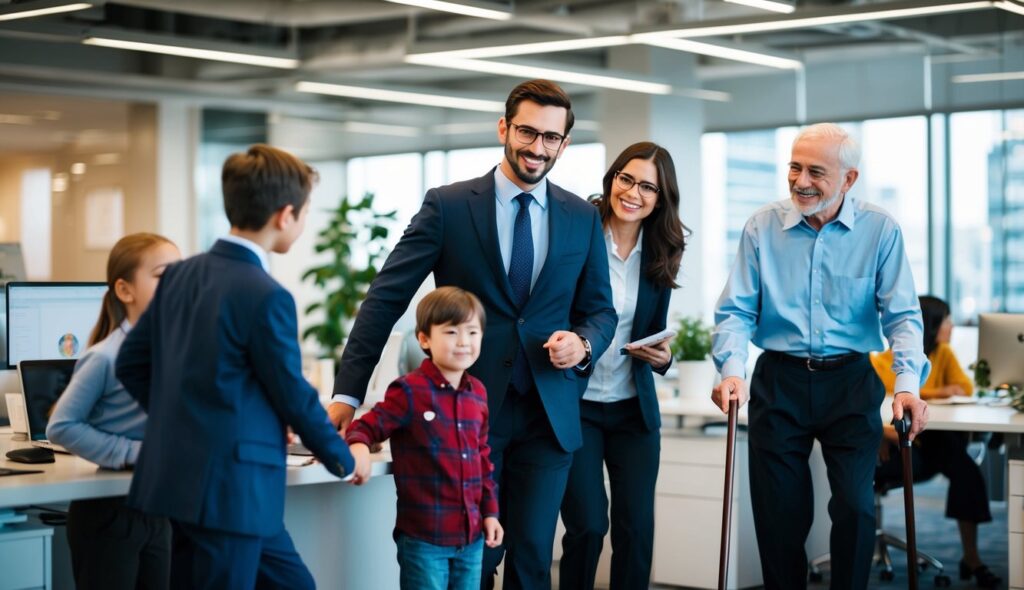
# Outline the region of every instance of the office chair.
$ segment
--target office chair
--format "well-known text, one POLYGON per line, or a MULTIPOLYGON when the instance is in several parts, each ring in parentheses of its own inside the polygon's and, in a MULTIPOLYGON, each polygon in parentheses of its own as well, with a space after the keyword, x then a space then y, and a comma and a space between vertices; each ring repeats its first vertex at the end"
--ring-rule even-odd
MULTIPOLYGON (((907 547, 906 541, 883 529, 882 499, 890 489, 902 488, 902 482, 899 478, 894 480, 875 480, 874 502, 876 526, 876 544, 873 562, 873 566, 881 564, 883 569, 879 572, 880 581, 886 582, 894 579, 893 562, 889 552, 890 547, 906 551, 907 547)), ((944 573, 944 566, 938 559, 918 549, 917 554, 919 568, 933 567, 937 572, 934 578, 934 586, 942 588, 951 586, 951 578, 944 573)), ((822 568, 830 563, 830 554, 826 553, 810 560, 809 565, 809 581, 814 582, 819 582, 823 580, 822 568)))

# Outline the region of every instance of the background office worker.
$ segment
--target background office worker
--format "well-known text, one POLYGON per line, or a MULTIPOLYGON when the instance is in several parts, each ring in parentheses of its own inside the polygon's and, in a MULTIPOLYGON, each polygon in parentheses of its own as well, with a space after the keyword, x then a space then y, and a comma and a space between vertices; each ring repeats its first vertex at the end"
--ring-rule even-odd
MULTIPOLYGON (((544 178, 568 145, 573 119, 570 100, 560 87, 546 80, 532 80, 515 87, 507 99, 505 116, 498 121, 498 138, 505 148, 502 162, 482 177, 428 190, 422 206, 376 278, 360 310, 342 358, 334 388, 336 402, 327 408, 334 422, 345 428, 364 396, 367 383, 395 321, 402 315, 422 281, 433 271, 436 286, 454 285, 476 294, 483 303, 488 321, 479 359, 469 371, 486 385, 490 414, 490 440, 507 551, 504 584, 505 589, 549 587, 554 531, 573 451, 581 445, 578 381, 588 372, 590 359, 604 353, 614 333, 617 318, 612 305, 603 235, 597 209, 544 178)), ((485 550, 483 572, 484 586, 494 583, 492 573, 502 558, 502 548, 485 550)))
POLYGON ((881 348, 880 330, 890 342, 896 376, 893 412, 898 419, 905 409, 913 413, 912 438, 925 427, 928 406, 916 395, 929 366, 922 350, 922 320, 899 224, 881 208, 845 196, 858 178, 859 146, 841 127, 826 123, 804 128, 794 141, 789 169, 790 199, 772 203, 755 212, 743 230, 737 258, 717 306, 712 354, 723 378, 711 397, 725 412, 733 399, 742 405, 746 399, 745 367, 749 340, 763 349, 750 382, 749 441, 749 472, 755 524, 766 589, 806 588, 807 562, 804 545, 813 517, 811 480, 807 461, 814 439, 820 440, 831 488, 831 588, 866 588, 874 546, 873 473, 882 429, 879 408, 886 392, 865 353, 881 348))
POLYGON ((678 216, 679 195, 674 165, 668 150, 648 141, 629 145, 612 164, 603 179, 603 195, 598 204, 604 230, 614 305, 619 318, 613 343, 596 363, 580 405, 584 445, 575 452, 561 512, 566 531, 562 540, 563 554, 559 566, 560 589, 592 589, 605 534, 609 529, 608 502, 604 482, 605 464, 610 478, 612 547, 611 588, 624 590, 648 587, 652 560, 654 524, 654 496, 660 456, 660 413, 651 369, 663 374, 672 363, 668 340, 650 346, 631 348, 629 355, 620 355, 618 350, 626 344, 664 329, 671 294, 684 250, 684 227, 678 216))

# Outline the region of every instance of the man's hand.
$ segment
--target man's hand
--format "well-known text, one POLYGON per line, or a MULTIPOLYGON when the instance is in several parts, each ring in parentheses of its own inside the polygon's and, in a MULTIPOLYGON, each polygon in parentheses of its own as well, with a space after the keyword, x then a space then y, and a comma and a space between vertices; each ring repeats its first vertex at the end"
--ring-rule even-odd
POLYGON ((333 402, 327 406, 328 417, 330 421, 343 435, 354 418, 355 408, 348 404, 341 402, 333 402))
POLYGON ((653 345, 636 347, 628 344, 624 347, 629 355, 640 360, 648 363, 654 368, 658 369, 667 366, 671 360, 671 352, 669 342, 670 341, 666 340, 653 345))
POLYGON ((550 361, 555 368, 564 369, 575 367, 583 361, 586 355, 585 349, 579 336, 572 331, 556 331, 549 338, 549 340, 542 346, 549 351, 550 361))
POLYGON ((727 377, 713 388, 711 397, 715 404, 720 407, 723 413, 728 413, 729 409, 730 400, 736 400, 738 404, 737 410, 743 406, 747 401, 748 395, 747 385, 744 379, 737 377, 727 377))
POLYGON ((354 443, 350 445, 349 449, 355 461, 354 476, 352 482, 356 485, 362 485, 367 482, 370 478, 372 464, 371 463, 369 447, 362 443, 354 443))
POLYGON ((928 419, 928 406, 926 402, 918 397, 909 392, 904 391, 895 393, 893 404, 893 416, 896 421, 903 419, 904 411, 910 411, 912 419, 911 428, 908 438, 911 441, 921 432, 925 429, 928 419))
POLYGON ((499 522, 498 518, 492 516, 484 518, 483 525, 484 531, 485 545, 490 548, 494 548, 500 546, 503 541, 503 528, 499 522))

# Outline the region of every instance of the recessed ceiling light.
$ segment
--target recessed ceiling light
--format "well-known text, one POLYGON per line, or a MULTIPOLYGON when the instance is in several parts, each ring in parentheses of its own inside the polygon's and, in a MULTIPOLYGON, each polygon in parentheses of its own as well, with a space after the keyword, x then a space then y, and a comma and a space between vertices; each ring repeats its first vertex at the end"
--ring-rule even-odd
POLYGON ((80 2, 72 3, 64 1, 62 2, 47 2, 29 2, 17 4, 10 4, 0 9, 0 22, 18 19, 29 18, 76 11, 91 8, 94 4, 87 2, 80 2))
POLYGON ((87 167, 84 162, 74 162, 70 167, 70 171, 72 175, 81 175, 86 173, 87 167))
POLYGON ((232 63, 238 63, 284 69, 293 69, 299 66, 299 60, 292 58, 247 53, 182 45, 178 45, 102 37, 88 37, 82 41, 84 44, 119 49, 138 51, 232 63))
POLYGON ((572 83, 596 87, 650 94, 663 95, 672 93, 672 86, 662 83, 652 82, 622 77, 597 74, 539 66, 471 59, 418 56, 406 56, 407 63, 508 76, 531 78, 542 78, 565 83, 572 83))
POLYGON ((425 93, 324 83, 304 81, 300 81, 295 85, 296 90, 303 92, 351 98, 446 108, 504 113, 504 102, 450 96, 425 93))
POLYGON ((460 2, 437 0, 385 0, 389 2, 440 11, 495 20, 508 20, 513 16, 509 11, 490 7, 481 3, 460 2))
POLYGON ((725 2, 733 3, 775 12, 784 13, 791 13, 795 11, 795 6, 784 2, 779 2, 771 0, 725 0, 725 2))
POLYGON ((990 73, 980 74, 973 74, 957 75, 952 77, 952 82, 957 83, 973 83, 992 82, 1007 81, 1024 80, 1024 71, 1015 71, 1013 72, 990 73))

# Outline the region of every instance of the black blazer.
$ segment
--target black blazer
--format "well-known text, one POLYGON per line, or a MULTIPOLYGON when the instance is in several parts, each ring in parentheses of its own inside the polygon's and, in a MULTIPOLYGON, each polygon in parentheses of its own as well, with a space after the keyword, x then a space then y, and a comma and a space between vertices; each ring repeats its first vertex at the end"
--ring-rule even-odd
MULTIPOLYGON (((655 284, 647 277, 646 268, 649 263, 651 249, 645 244, 641 257, 641 271, 635 312, 631 333, 631 342, 653 334, 665 329, 669 304, 673 290, 655 284)), ((652 372, 656 370, 648 363, 634 358, 632 362, 632 372, 644 421, 648 431, 661 428, 661 415, 652 372)), ((671 360, 665 367, 657 369, 658 373, 663 375, 671 365, 671 360)))
POLYGON ((555 330, 571 330, 587 338, 597 359, 612 341, 617 319, 612 303, 603 233, 596 209, 584 200, 548 182, 549 252, 526 306, 518 310, 503 264, 497 236, 494 169, 482 177, 428 190, 422 206, 376 278, 362 304, 345 349, 333 392, 363 399, 368 382, 390 332, 425 278, 432 272, 437 286, 454 285, 474 293, 481 300, 487 315, 480 357, 469 372, 486 385, 491 416, 497 415, 508 387, 514 357, 522 340, 530 368, 553 431, 564 451, 573 451, 582 444, 579 410, 580 382, 586 379, 571 369, 561 370, 552 367, 543 345, 555 330))

